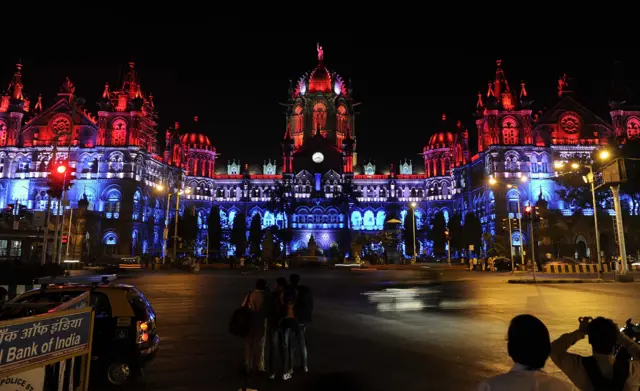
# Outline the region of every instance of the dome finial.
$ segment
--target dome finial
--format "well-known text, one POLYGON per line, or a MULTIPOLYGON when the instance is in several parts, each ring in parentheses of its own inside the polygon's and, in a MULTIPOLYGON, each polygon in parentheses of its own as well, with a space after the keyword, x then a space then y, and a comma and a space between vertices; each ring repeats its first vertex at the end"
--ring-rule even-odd
POLYGON ((323 62, 324 58, 324 53, 322 45, 321 47, 318 41, 317 46, 318 60, 321 64, 323 62))
POLYGON ((442 115, 442 119, 444 122, 447 118, 446 113, 443 113, 442 115))
POLYGON ((194 118, 193 116, 194 122, 198 122, 199 118, 198 116, 194 116, 194 118))

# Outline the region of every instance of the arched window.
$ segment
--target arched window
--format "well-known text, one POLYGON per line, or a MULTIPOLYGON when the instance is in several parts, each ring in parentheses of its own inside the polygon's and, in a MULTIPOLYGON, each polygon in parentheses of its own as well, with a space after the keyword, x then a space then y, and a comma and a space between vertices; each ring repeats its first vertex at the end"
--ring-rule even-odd
POLYGON ((546 173, 550 172, 550 159, 549 155, 545 154, 544 153, 541 157, 540 172, 546 173))
POLYGON ((375 217, 374 213, 370 210, 369 210, 364 213, 363 225, 365 230, 374 230, 375 228, 375 217))
POLYGON ((116 219, 119 218, 120 207, 121 201, 121 193, 117 190, 114 189, 109 192, 106 197, 105 214, 108 219, 112 218, 116 219))
POLYGON ((121 119, 117 119, 112 122, 112 145, 117 146, 121 146, 126 144, 126 137, 127 125, 125 121, 121 119))
POLYGON ((6 146, 7 140, 7 126, 5 122, 4 121, 0 121, 0 146, 6 146))
POLYGON ((113 232, 106 232, 103 237, 104 251, 106 255, 112 255, 117 253, 118 235, 113 232))
POLYGON ((325 107, 324 103, 319 102, 314 105, 314 116, 313 129, 314 131, 319 127, 321 131, 326 128, 327 112, 326 105, 325 107))
POLYGON ((537 155, 533 154, 530 157, 530 172, 535 173, 537 173, 539 170, 538 164, 537 155))
POLYGON ((362 223, 362 216, 360 211, 353 211, 351 215, 351 223, 352 227, 350 227, 354 230, 358 230, 361 229, 362 223))
POLYGON ((295 133, 300 132, 303 130, 304 122, 304 115, 302 107, 298 105, 294 108, 293 117, 293 132, 295 133))
POLYGON ((137 220, 140 218, 141 214, 141 194, 139 190, 136 190, 133 197, 133 211, 132 218, 133 220, 137 220))
POLYGON ((503 143, 509 145, 514 145, 518 144, 518 134, 517 123, 515 119, 511 118, 506 118, 502 124, 503 143))
POLYGON ((635 117, 631 117, 627 122, 627 135, 629 139, 633 138, 640 137, 640 119, 639 119, 635 117))
POLYGON ((117 173, 122 172, 124 163, 123 159, 123 155, 121 153, 117 152, 118 153, 113 153, 110 155, 109 162, 109 167, 111 172, 115 172, 117 173))

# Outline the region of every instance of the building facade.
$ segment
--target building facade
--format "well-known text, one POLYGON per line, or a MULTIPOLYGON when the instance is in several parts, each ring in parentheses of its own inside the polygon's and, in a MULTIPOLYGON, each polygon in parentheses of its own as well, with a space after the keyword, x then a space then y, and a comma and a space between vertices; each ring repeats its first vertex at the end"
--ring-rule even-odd
MULTIPOLYGON (((306 247, 312 235, 321 250, 339 244, 344 230, 373 233, 383 230, 391 214, 403 221, 409 207, 415 202, 416 230, 422 233, 437 212, 442 212, 447 222, 454 214, 475 213, 485 232, 494 234, 502 218, 516 215, 518 200, 522 207, 544 200, 550 209, 572 217, 577 206, 559 196, 553 161, 589 158, 597 148, 640 136, 640 113, 613 101, 610 120, 603 120, 583 106, 568 93, 566 79, 559 80, 557 102, 544 112, 534 112, 524 83, 514 90, 498 60, 495 78, 484 94, 479 94, 476 109, 477 140, 471 140, 465 125, 442 114, 441 124, 425 142, 420 165, 408 160, 380 166, 373 161, 361 162, 358 158, 354 90, 338 74, 326 68, 323 48, 318 45, 318 64, 290 87, 287 103, 287 125, 282 142, 282 157, 262 162, 262 171, 253 173, 246 162, 231 160, 219 162, 217 151, 196 118, 184 128, 176 124, 164 133, 164 140, 158 138, 153 96, 142 90, 133 62, 121 86, 105 85, 97 114, 85 109, 70 79, 63 83, 56 103, 45 109, 39 96, 34 104, 25 93, 20 64, 0 102, 0 208, 19 204, 32 211, 58 210, 57 200, 48 200, 47 178, 55 161, 68 161, 75 170, 75 182, 68 195, 70 209, 77 209, 79 200, 88 202, 83 247, 94 256, 106 254, 130 255, 161 252, 164 245, 165 212, 172 221, 175 211, 163 189, 191 188, 191 193, 183 196, 182 207, 195 206, 200 232, 196 242, 197 252, 205 252, 207 219, 212 206, 219 206, 222 227, 227 231, 241 212, 248 222, 259 213, 263 227, 288 226, 293 230, 292 250, 306 247), (267 207, 279 185, 284 184, 296 202, 289 214, 267 207), (501 185, 518 184, 518 189, 489 187, 487 179, 493 176, 501 185), (343 191, 348 187, 357 193, 357 202, 345 202, 343 191)), ((563 239, 571 246, 583 243, 587 258, 593 250, 593 229, 578 228, 563 239)), ((517 254, 520 244, 529 240, 515 228, 510 241, 517 254)), ((430 253, 430 242, 422 237, 418 253, 430 253)), ((630 214, 638 215, 637 204, 627 199, 630 214)), ((585 217, 594 210, 583 209, 585 217)))

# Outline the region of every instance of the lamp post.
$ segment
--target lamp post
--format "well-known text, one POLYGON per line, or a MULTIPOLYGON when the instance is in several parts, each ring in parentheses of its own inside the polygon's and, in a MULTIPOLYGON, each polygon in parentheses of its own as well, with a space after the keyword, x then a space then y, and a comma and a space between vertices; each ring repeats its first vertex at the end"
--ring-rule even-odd
MULTIPOLYGON (((169 236, 169 214, 170 208, 171 196, 175 194, 176 196, 176 211, 174 229, 173 254, 173 259, 175 262, 177 254, 178 218, 179 211, 180 195, 184 193, 187 194, 191 194, 191 188, 185 188, 187 189, 167 193, 167 204, 165 218, 165 225, 163 234, 165 243, 164 246, 162 261, 164 265, 166 258, 167 247, 167 243, 169 236)), ((158 185, 156 189, 159 191, 164 191, 164 186, 158 185)))
MULTIPOLYGON (((525 264, 524 255, 523 241, 522 234, 522 227, 521 216, 522 218, 520 200, 519 186, 516 184, 506 184, 507 188, 512 188, 516 190, 517 196, 517 208, 519 236, 519 242, 521 253, 521 258, 523 265, 525 264)), ((494 185, 498 183, 498 182, 494 177, 490 177, 489 182, 490 185, 494 185)), ((521 176, 520 181, 524 183, 529 179, 525 176, 521 176)), ((512 261, 512 273, 515 269, 513 259, 512 261)), ((510 238, 510 244, 512 239, 510 238)), ((530 240, 534 240, 531 237, 530 240)))
MULTIPOLYGON (((575 163, 571 163, 571 168, 576 170, 582 167, 588 168, 589 172, 585 180, 590 184, 590 188, 592 197, 593 212, 595 233, 596 248, 598 265, 598 277, 602 278, 602 265, 600 241, 600 235, 598 227, 597 211, 597 207, 595 191, 595 178, 592 165, 575 163)), ((606 150, 602 150, 598 157, 602 160, 606 160, 610 158, 610 152, 606 150)), ((558 170, 563 169, 566 163, 562 161, 554 161, 554 167, 558 170)))
POLYGON ((185 188, 184 190, 180 190, 176 192, 176 206, 175 221, 174 230, 173 251, 173 255, 172 255, 174 262, 177 258, 177 250, 178 228, 179 207, 180 203, 180 196, 183 194, 191 194, 191 188, 185 188))
POLYGON ((417 260, 416 245, 417 240, 416 240, 415 219, 415 207, 417 206, 416 202, 413 202, 409 205, 411 205, 412 213, 412 229, 413 235, 412 240, 413 240, 412 244, 413 248, 413 257, 414 261, 417 260))
POLYGON ((448 228, 445 230, 445 234, 447 241, 447 253, 448 265, 451 266, 451 257, 450 240, 450 236, 448 228))

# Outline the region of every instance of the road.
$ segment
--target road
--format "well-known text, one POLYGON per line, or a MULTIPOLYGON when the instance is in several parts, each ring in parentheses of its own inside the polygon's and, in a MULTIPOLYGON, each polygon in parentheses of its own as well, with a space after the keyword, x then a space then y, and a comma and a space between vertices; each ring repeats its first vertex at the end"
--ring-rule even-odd
MULTIPOLYGON (((444 301, 441 309, 412 310, 412 305, 375 305, 364 292, 380 292, 382 282, 415 278, 403 272, 353 272, 304 269, 297 271, 302 277, 302 282, 313 289, 316 306, 313 323, 308 332, 310 374, 296 374, 288 382, 251 379, 249 384, 261 390, 288 390, 309 389, 308 384, 316 381, 316 376, 346 371, 370 390, 473 390, 482 379, 509 370, 511 363, 506 351, 506 331, 511 317, 524 313, 536 315, 546 323, 553 338, 576 328, 578 316, 607 316, 621 323, 630 317, 640 320, 640 284, 606 284, 516 285, 506 283, 508 276, 452 271, 444 273, 444 278, 458 280, 456 287, 464 287, 465 301, 444 301), (400 308, 405 311, 380 311, 400 308)), ((203 271, 199 276, 178 272, 136 273, 119 281, 134 284, 143 291, 157 312, 161 346, 158 356, 135 389, 172 390, 237 390, 242 384, 238 371, 243 352, 243 341, 227 332, 230 315, 253 285, 256 278, 263 277, 271 283, 279 276, 289 276, 286 272, 274 271, 246 275, 225 271, 203 271)), ((589 345, 583 340, 573 349, 584 354, 589 354, 589 345)), ((549 360, 546 370, 559 377, 563 377, 549 360)))

